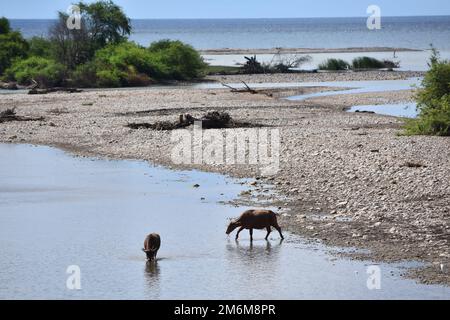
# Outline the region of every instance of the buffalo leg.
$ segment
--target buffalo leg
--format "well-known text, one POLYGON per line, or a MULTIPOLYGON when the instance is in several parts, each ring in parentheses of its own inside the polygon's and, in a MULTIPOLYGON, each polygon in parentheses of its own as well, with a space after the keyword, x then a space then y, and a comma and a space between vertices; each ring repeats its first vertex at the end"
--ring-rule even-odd
POLYGON ((283 234, 282 236, 281 228, 277 225, 278 226, 274 226, 279 233, 282 240, 283 238, 284 240, 283 234))
POLYGON ((238 231, 236 235, 236 238, 234 239, 238 240, 240 232, 245 228, 243 227, 241 227, 238 231))
POLYGON ((250 236, 250 240, 253 241, 253 230, 251 227, 249 230, 250 236))
POLYGON ((267 240, 271 232, 271 227, 269 226, 265 229, 267 229, 267 234, 265 238, 265 240, 267 240))

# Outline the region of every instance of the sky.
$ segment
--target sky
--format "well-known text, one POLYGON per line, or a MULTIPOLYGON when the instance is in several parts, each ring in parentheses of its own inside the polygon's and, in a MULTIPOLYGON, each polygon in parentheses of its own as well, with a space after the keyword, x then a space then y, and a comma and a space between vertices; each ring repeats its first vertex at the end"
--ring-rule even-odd
MULTIPOLYGON (((450 0, 315 0, 157 0, 115 0, 114 2, 121 6, 129 17, 137 19, 161 19, 172 18, 176 19, 207 18, 285 18, 308 17, 358 17, 367 16, 366 11, 368 6, 373 4, 380 6, 382 16, 446 15, 450 15, 450 0)), ((65 11, 74 0, 0 0, 0 16, 5 16, 10 19, 48 19, 55 18, 57 11, 65 11)))

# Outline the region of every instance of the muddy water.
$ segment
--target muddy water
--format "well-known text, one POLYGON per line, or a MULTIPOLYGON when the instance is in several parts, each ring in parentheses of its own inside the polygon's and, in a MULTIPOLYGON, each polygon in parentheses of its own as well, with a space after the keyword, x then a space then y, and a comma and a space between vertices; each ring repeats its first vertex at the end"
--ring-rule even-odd
POLYGON ((243 209, 217 203, 231 199, 245 188, 236 181, 219 175, 196 172, 177 172, 135 161, 114 161, 73 157, 57 149, 24 145, 0 145, 0 299, 21 299, 25 298, 38 299, 54 298, 71 299, 139 299, 180 298, 203 299, 244 298, 252 299, 351 298, 450 298, 450 289, 437 286, 423 286, 399 277, 403 266, 381 265, 381 290, 368 290, 366 268, 370 263, 336 260, 320 244, 309 244, 294 235, 286 234, 286 240, 281 244, 275 232, 267 243, 264 239, 264 232, 256 232, 253 246, 249 245, 248 234, 242 233, 242 241, 236 242, 224 234, 227 218, 238 215, 243 209), (154 231, 159 232, 163 240, 156 265, 147 265, 141 247, 146 234, 154 231), (68 265, 78 265, 81 271, 81 290, 70 290, 65 286, 68 276, 66 272, 68 265), (201 187, 192 188, 197 182, 201 187))

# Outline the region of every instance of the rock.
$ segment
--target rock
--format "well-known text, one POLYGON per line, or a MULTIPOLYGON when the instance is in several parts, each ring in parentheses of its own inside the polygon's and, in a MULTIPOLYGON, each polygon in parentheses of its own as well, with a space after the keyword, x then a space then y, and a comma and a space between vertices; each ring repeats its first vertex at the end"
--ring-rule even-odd
POLYGON ((345 208, 347 206, 348 202, 349 201, 345 201, 337 203, 336 207, 339 208, 345 208))
POLYGON ((375 227, 379 227, 381 224, 381 222, 377 222, 372 226, 375 227))
POLYGON ((256 181, 254 181, 250 183, 250 186, 256 186, 258 182, 256 181))
POLYGON ((195 184, 194 183, 193 188, 198 188, 201 186, 199 184, 195 184))

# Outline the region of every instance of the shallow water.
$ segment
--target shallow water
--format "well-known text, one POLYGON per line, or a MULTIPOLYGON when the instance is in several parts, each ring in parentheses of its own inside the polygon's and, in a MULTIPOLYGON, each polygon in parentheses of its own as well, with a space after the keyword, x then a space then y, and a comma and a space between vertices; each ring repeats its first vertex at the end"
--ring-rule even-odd
POLYGON ((297 101, 305 100, 310 98, 330 96, 345 94, 355 94, 377 92, 397 91, 408 90, 418 87, 420 87, 422 79, 420 78, 412 78, 404 80, 388 80, 366 81, 353 81, 331 82, 303 83, 302 86, 315 86, 338 87, 347 88, 341 91, 331 91, 317 92, 309 94, 298 95, 289 97, 286 99, 297 101))
POLYGON ((417 117, 418 113, 417 108, 417 103, 401 103, 399 104, 372 105, 366 105, 354 106, 347 111, 349 112, 364 111, 369 112, 373 112, 379 114, 394 116, 398 117, 413 118, 417 117))
POLYGON ((155 299, 166 298, 215 299, 238 298, 254 299, 349 298, 411 298, 450 299, 450 288, 419 285, 399 277, 400 265, 381 265, 381 290, 368 290, 366 268, 369 263, 333 259, 321 245, 307 243, 300 238, 286 233, 286 240, 280 244, 278 235, 273 233, 269 242, 263 240, 264 232, 256 232, 253 247, 249 243, 248 234, 242 232, 242 239, 238 243, 224 234, 227 218, 236 216, 245 209, 218 204, 233 198, 245 188, 238 181, 220 175, 190 171, 172 171, 137 161, 115 161, 73 157, 57 149, 24 145, 0 145, 0 299, 43 299, 47 298, 84 299, 155 299), (156 231, 161 234, 162 244, 156 265, 146 265, 141 248, 146 234, 156 231), (66 289, 66 270, 69 265, 78 265, 81 270, 81 290, 66 289), (199 188, 192 188, 195 183, 201 184, 199 188))

